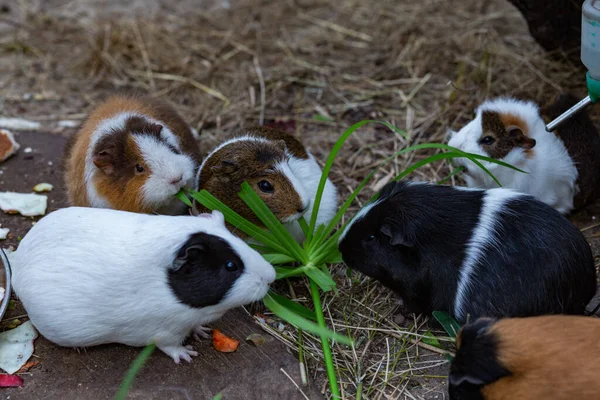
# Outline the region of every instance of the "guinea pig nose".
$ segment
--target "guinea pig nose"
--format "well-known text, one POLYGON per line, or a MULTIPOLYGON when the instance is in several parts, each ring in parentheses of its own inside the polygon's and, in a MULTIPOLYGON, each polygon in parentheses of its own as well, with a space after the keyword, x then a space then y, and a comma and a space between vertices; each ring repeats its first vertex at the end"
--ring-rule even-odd
POLYGON ((182 181, 183 179, 183 174, 182 174, 178 177, 173 179, 170 183, 172 184, 176 184, 182 181))

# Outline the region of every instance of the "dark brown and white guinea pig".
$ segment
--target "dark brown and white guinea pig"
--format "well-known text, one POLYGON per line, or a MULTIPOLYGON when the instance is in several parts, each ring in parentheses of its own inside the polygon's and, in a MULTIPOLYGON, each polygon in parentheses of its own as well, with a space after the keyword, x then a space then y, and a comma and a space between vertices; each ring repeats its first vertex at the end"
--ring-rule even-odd
POLYGON ((345 263, 350 267, 378 280, 401 295, 408 312, 446 311, 461 321, 478 317, 527 316, 545 314, 581 314, 596 291, 596 276, 592 252, 583 234, 562 215, 552 208, 530 196, 508 189, 477 190, 424 183, 394 182, 383 187, 377 200, 363 207, 343 232, 339 245, 345 263))
POLYGON ((118 95, 109 98, 92 111, 82 127, 70 140, 65 153, 65 179, 69 201, 72 205, 115 209, 141 213, 180 214, 186 211, 185 205, 174 196, 184 186, 192 186, 195 174, 201 161, 199 149, 192 130, 171 106, 153 99, 130 95, 118 95))
POLYGON ((463 327, 457 336, 457 353, 451 365, 448 385, 450 400, 530 400, 534 399, 555 400, 593 399, 600 397, 600 381, 598 377, 597 369, 600 358, 600 320, 592 317, 562 316, 542 316, 538 317, 501 319, 497 321, 485 317, 463 327))
MULTIPOLYGON (((207 156, 199 169, 196 180, 197 190, 205 189, 242 216, 255 224, 262 226, 260 221, 238 195, 243 182, 247 181, 255 190, 270 209, 294 237, 297 241, 302 241, 304 237, 297 221, 302 216, 308 221, 312 212, 315 198, 322 171, 311 153, 294 137, 282 131, 266 127, 252 127, 244 130, 220 145, 207 156)), ((337 192, 335 186, 327 178, 318 214, 316 226, 328 223, 336 213, 337 201, 337 192)), ((195 202, 196 211, 207 212, 206 208, 195 202)))
POLYGON ((192 333, 203 334, 204 325, 218 319, 228 310, 262 299, 275 277, 275 270, 260 254, 226 229, 223 214, 217 211, 197 216, 174 216, 134 213, 100 208, 70 207, 50 213, 42 219, 28 232, 11 258, 14 288, 35 327, 49 340, 61 346, 72 347, 86 347, 109 343, 120 343, 132 346, 144 346, 153 342, 177 363, 182 359, 188 361, 197 354, 192 347, 183 345, 185 338, 192 333))
MULTIPOLYGON (((574 116, 554 134, 546 131, 546 124, 539 112, 538 106, 532 102, 503 97, 485 101, 476 109, 476 117, 458 132, 449 132, 450 136, 449 145, 470 153, 478 154, 504 161, 526 172, 524 173, 489 162, 481 161, 484 166, 496 177, 503 187, 532 195, 564 214, 587 203, 600 195, 600 136, 585 111, 574 116)), ((484 189, 494 188, 498 185, 480 168, 466 158, 457 158, 454 162, 467 168, 464 175, 468 187, 484 189)), ((548 109, 554 118, 577 102, 571 95, 563 95, 548 109)))

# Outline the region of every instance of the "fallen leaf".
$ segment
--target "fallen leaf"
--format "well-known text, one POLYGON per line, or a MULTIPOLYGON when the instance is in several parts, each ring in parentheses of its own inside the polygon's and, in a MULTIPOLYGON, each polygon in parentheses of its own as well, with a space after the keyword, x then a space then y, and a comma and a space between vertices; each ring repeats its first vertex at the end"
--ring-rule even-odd
POLYGON ((253 333, 246 338, 246 340, 252 342, 256 347, 261 346, 264 344, 265 340, 263 336, 259 334, 255 333, 253 333))
POLYGON ((46 214, 47 202, 47 196, 30 193, 0 192, 0 208, 6 213, 19 213, 24 216, 38 216, 46 214))
POLYGON ((28 362, 20 368, 17 372, 18 373, 22 373, 27 372, 32 368, 40 364, 40 362, 39 360, 36 360, 28 362))
POLYGON ((15 375, 1 374, 0 375, 0 387, 22 387, 24 383, 23 379, 20 377, 15 375))
POLYGON ((20 147, 20 146, 16 141, 13 134, 9 131, 0 129, 0 162, 4 161, 13 155, 16 154, 20 147))
POLYGON ((213 333, 212 337, 213 343, 213 347, 218 351, 227 353, 228 352, 234 352, 238 347, 240 342, 223 334, 217 329, 213 329, 213 333))
POLYGON ((46 183, 39 183, 33 187, 33 191, 38 192, 36 193, 44 192, 48 192, 52 190, 53 190, 54 186, 52 184, 46 183))
POLYGON ((29 359, 33 353, 34 348, 33 343, 38 334, 30 321, 27 321, 18 327, 0 334, 0 369, 10 374, 17 372, 29 359))
POLYGON ((7 128, 5 129, 21 130, 32 131, 41 129, 41 123, 34 121, 29 121, 24 119, 18 118, 0 118, 0 127, 7 128))

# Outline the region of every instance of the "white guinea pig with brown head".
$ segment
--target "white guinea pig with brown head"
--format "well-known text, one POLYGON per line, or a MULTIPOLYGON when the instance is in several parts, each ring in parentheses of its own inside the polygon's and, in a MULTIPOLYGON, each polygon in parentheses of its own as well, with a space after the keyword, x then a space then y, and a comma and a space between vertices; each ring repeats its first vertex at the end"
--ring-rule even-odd
MULTIPOLYGON (((476 117, 459 131, 450 133, 449 145, 468 152, 482 155, 503 161, 528 173, 523 173, 489 162, 481 161, 504 187, 532 195, 563 213, 568 213, 573 209, 583 205, 600 195, 600 176, 597 172, 600 167, 600 137, 589 117, 583 112, 573 117, 554 134, 546 131, 546 125, 535 103, 508 98, 497 98, 483 103, 476 109, 476 117)), ((480 168, 466 158, 458 158, 455 162, 467 168, 464 176, 469 187, 485 189, 497 187, 496 183, 480 168)), ((571 96, 562 95, 552 107, 554 116, 567 109, 576 102, 571 96)))
POLYGON ((174 196, 183 186, 191 186, 201 159, 199 148, 190 127, 174 109, 165 103, 153 99, 129 95, 118 95, 110 98, 97 107, 89 116, 80 130, 70 140, 65 153, 65 178, 69 201, 72 205, 114 209, 142 213, 176 214, 185 213, 186 206, 174 196))
POLYGON ((43 218, 28 232, 11 258, 14 288, 33 324, 45 338, 59 345, 69 347, 86 347, 109 343, 120 343, 132 346, 144 346, 154 342, 158 348, 178 362, 182 359, 189 361, 197 352, 182 343, 192 333, 202 334, 204 325, 221 317, 226 311, 262 299, 275 277, 275 270, 261 255, 226 229, 223 216, 219 211, 198 216, 173 216, 133 213, 101 208, 71 207, 53 212, 43 218))
MULTIPOLYGON (((322 171, 312 155, 296 138, 282 131, 265 127, 252 127, 241 132, 231 139, 221 144, 206 157, 197 174, 196 185, 198 190, 205 189, 242 216, 257 225, 264 226, 238 195, 245 180, 249 183, 279 220, 297 241, 302 241, 304 236, 296 220, 303 217, 308 221, 312 212, 315 198, 322 171)), ((317 225, 328 223, 336 213, 337 201, 337 190, 328 178, 323 193, 317 219, 317 225)), ((208 211, 202 205, 195 203, 196 209, 201 212, 208 211)))

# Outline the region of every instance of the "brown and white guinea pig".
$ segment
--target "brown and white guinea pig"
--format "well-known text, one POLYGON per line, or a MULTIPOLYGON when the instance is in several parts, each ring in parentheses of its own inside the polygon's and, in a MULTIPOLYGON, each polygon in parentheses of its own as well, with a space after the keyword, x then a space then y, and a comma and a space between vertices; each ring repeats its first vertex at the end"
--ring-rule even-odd
POLYGON ((194 177, 201 160, 200 150, 190 127, 172 107, 163 102, 145 97, 130 95, 117 95, 107 99, 92 112, 78 132, 70 139, 65 152, 65 177, 68 199, 72 205, 114 209, 142 213, 177 214, 185 213, 187 207, 174 196, 183 186, 193 186, 194 177))
MULTIPOLYGON (((297 222, 302 216, 308 221, 312 212, 315 198, 322 171, 311 153, 294 137, 282 131, 271 128, 258 126, 246 129, 221 144, 206 157, 198 172, 195 186, 199 190, 205 189, 242 216, 257 225, 264 226, 238 195, 245 180, 250 184, 270 209, 296 240, 302 241, 304 236, 297 222)), ((337 201, 337 192, 335 186, 327 179, 320 205, 316 226, 328 223, 336 213, 337 201)), ((198 212, 208 211, 201 205, 195 202, 195 207, 198 212)))
POLYGON ((587 305, 596 292, 596 273, 592 251, 583 234, 565 216, 531 196, 504 188, 480 190, 414 182, 391 182, 384 187, 375 201, 366 205, 352 220, 342 234, 339 245, 344 262, 351 268, 376 279, 400 295, 408 312, 429 313, 436 310, 445 311, 461 321, 481 317, 519 317, 549 314, 583 314, 587 305))
MULTIPOLYGON (((450 131, 449 145, 467 152, 483 155, 506 162, 526 172, 524 173, 489 162, 481 161, 504 187, 513 189, 532 195, 563 213, 567 213, 588 203, 600 195, 600 137, 597 130, 585 111, 574 116, 553 134, 546 131, 546 124, 539 112, 538 106, 532 102, 503 97, 486 101, 477 108, 475 119, 470 122, 457 132, 450 131)), ((464 174, 468 187, 486 189, 498 186, 481 168, 466 158, 457 158, 456 163, 467 168, 464 174)), ((559 97, 553 105, 548 108, 549 117, 555 118, 578 101, 572 96, 565 93, 559 97)))
POLYGON ((592 317, 560 316, 542 316, 537 317, 494 320, 483 318, 463 327, 457 337, 457 353, 451 365, 448 386, 450 400, 530 400, 534 399, 555 400, 594 399, 600 397, 600 382, 597 369, 600 358, 600 320, 592 317))

